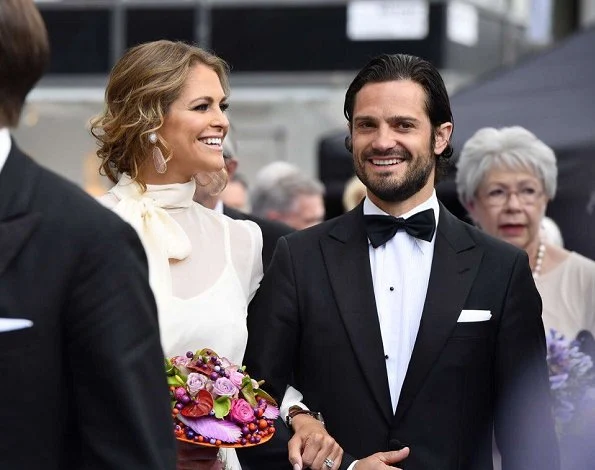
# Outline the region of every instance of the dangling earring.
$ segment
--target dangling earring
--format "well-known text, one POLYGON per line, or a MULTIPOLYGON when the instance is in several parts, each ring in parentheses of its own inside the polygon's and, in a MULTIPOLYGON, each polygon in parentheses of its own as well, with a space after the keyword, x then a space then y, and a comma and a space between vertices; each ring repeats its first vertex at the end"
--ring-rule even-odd
POLYGON ((155 132, 151 132, 148 137, 149 141, 154 145, 152 152, 153 161, 156 171, 160 174, 164 174, 167 170, 167 164, 165 159, 158 145, 156 145, 158 140, 157 134, 155 132))

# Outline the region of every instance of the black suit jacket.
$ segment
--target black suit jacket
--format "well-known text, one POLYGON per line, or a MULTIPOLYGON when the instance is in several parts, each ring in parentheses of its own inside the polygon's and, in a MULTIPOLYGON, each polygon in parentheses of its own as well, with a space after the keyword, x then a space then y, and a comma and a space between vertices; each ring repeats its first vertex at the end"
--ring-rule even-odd
MULTIPOLYGON (((237 453, 243 470, 278 470, 284 468, 289 464, 287 453, 287 443, 290 437, 289 431, 285 427, 284 423, 279 419, 276 424, 276 433, 270 441, 265 445, 250 448, 242 449, 237 453)), ((224 205, 223 213, 233 219, 240 220, 249 220, 254 222, 260 227, 263 238, 262 260, 265 272, 271 261, 277 242, 279 238, 294 231, 294 229, 282 223, 268 220, 249 214, 234 209, 224 205)))
POLYGON ((263 240, 263 244, 262 257, 264 270, 266 270, 271 261, 276 244, 279 238, 294 231, 292 228, 282 223, 268 220, 255 216, 241 212, 227 206, 224 206, 223 213, 233 219, 240 220, 249 220, 255 222, 261 229, 263 240))
POLYGON ((328 430, 344 449, 343 470, 355 459, 407 445, 412 449, 409 458, 398 466, 408 470, 484 470, 492 468, 492 429, 502 453, 504 470, 558 470, 559 458, 551 411, 543 325, 541 319, 541 301, 534 284, 525 252, 492 238, 462 222, 441 207, 430 280, 417 338, 396 411, 392 409, 371 273, 362 204, 349 213, 315 227, 280 239, 272 262, 248 311, 249 338, 245 363, 255 376, 266 378, 273 393, 281 398, 289 382, 304 394, 304 404, 323 413, 328 430), (483 323, 457 323, 462 309, 490 310, 493 318, 483 323))
POLYGON ((175 450, 157 321, 156 307, 148 282, 147 263, 142 246, 132 228, 73 185, 37 165, 14 145, 0 174, 0 317, 32 320, 33 327, 0 333, 0 413, 2 425, 0 432, 0 468, 14 470, 115 469, 175 469, 175 450))

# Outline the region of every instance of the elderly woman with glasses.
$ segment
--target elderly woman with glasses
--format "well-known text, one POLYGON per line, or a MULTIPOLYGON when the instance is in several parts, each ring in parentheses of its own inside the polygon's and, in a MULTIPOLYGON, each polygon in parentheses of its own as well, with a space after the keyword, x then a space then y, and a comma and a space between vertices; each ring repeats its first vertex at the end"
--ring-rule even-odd
POLYGON ((586 330, 595 333, 595 263, 579 254, 550 243, 540 237, 540 228, 548 203, 555 196, 557 183, 557 167, 554 152, 530 132, 520 127, 497 128, 481 128, 465 143, 458 161, 456 181, 459 199, 466 208, 475 224, 488 233, 526 251, 536 284, 543 301, 543 321, 547 332, 552 328, 570 338, 574 338, 580 330, 586 330))

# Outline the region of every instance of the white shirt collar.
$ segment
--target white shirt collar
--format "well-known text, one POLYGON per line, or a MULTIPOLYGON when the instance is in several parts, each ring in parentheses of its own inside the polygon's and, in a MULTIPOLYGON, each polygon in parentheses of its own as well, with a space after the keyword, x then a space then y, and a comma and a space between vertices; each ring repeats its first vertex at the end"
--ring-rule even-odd
POLYGON ((1 172, 7 159, 9 153, 11 149, 11 141, 10 134, 8 128, 0 128, 0 172, 1 172))
MULTIPOLYGON (((435 189, 429 199, 420 204, 409 211, 399 216, 406 219, 413 215, 427 209, 433 209, 436 222, 438 226, 439 216, 439 205, 435 189)), ((366 196, 363 205, 363 211, 364 215, 390 215, 381 209, 376 205, 366 196)), ((415 239, 418 244, 425 253, 425 248, 432 246, 433 242, 435 239, 435 234, 431 242, 427 242, 424 240, 415 239)))

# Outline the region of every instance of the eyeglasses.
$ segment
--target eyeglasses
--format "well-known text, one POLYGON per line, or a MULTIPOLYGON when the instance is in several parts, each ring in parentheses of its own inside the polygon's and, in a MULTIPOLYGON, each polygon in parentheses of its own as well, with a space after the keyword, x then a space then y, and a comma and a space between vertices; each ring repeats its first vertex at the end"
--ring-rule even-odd
POLYGON ((508 202, 513 194, 517 196, 519 202, 524 205, 532 205, 536 204, 543 194, 543 191, 533 187, 527 186, 515 191, 502 188, 494 188, 485 193, 482 198, 487 205, 494 207, 498 207, 502 206, 508 202))

